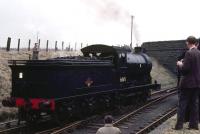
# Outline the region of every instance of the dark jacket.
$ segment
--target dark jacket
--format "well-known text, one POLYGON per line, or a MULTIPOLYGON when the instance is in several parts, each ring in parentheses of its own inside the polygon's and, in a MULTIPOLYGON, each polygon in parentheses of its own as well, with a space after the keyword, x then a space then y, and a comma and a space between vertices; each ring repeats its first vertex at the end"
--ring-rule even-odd
POLYGON ((200 88, 200 51, 198 49, 194 48, 192 49, 187 51, 183 60, 183 66, 179 68, 181 72, 183 74, 183 78, 182 76, 179 87, 182 89, 185 88, 200 88))
MULTIPOLYGON (((182 76, 180 69, 179 71, 179 66, 177 69, 177 86, 179 86, 181 76, 182 76)), ((177 57, 177 60, 180 61, 183 59, 184 59, 186 51, 184 51, 181 55, 177 57)))

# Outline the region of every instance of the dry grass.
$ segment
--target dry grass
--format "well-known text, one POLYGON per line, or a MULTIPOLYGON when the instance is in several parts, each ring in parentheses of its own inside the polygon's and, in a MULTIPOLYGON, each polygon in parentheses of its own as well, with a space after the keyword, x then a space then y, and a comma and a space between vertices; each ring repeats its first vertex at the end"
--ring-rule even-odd
POLYGON ((151 57, 153 65, 151 73, 152 79, 152 83, 155 80, 157 80, 158 83, 161 83, 161 87, 164 88, 168 88, 173 87, 177 85, 177 80, 175 75, 165 68, 160 64, 159 63, 156 59, 151 57))

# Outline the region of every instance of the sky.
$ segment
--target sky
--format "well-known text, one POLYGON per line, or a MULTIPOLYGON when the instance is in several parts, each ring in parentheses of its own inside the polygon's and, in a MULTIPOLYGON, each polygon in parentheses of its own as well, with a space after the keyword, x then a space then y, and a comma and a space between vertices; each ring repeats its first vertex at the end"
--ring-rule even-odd
POLYGON ((76 42, 80 48, 80 43, 87 44, 100 44, 117 45, 130 44, 130 40, 131 36, 130 32, 131 26, 131 16, 134 15, 133 24, 133 45, 137 44, 141 45, 143 42, 152 41, 175 40, 185 39, 188 35, 193 35, 199 38, 200 34, 199 0, 122 0, 47 0, 0 0, 0 47, 5 46, 6 45, 7 37, 12 37, 12 42, 11 47, 17 47, 17 39, 20 38, 22 46, 26 47, 28 43, 28 39, 32 39, 32 44, 37 41, 37 34, 41 40, 41 47, 45 47, 46 40, 49 40, 52 49, 57 39, 59 47, 61 46, 61 41, 64 41, 66 47, 69 43, 73 46, 76 42))

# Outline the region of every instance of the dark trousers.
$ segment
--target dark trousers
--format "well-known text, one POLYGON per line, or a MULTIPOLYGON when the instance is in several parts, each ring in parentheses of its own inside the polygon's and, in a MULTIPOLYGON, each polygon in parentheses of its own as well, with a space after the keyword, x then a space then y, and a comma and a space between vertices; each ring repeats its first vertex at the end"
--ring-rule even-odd
POLYGON ((185 120, 186 111, 189 111, 189 127, 198 127, 199 117, 199 91, 200 89, 194 88, 196 89, 192 89, 192 88, 190 89, 180 89, 179 98, 178 110, 177 117, 177 125, 181 127, 182 127, 185 120), (189 109, 189 110, 187 109, 188 107, 189 109))

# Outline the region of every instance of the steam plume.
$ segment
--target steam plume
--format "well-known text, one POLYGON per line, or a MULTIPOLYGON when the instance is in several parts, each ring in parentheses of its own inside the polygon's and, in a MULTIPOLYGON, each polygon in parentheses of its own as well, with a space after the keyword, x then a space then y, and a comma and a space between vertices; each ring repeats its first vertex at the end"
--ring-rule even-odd
MULTIPOLYGON (((126 27, 130 29, 131 27, 131 20, 130 22, 131 15, 127 9, 124 9, 120 4, 113 0, 84 0, 83 2, 87 4, 93 13, 94 12, 95 12, 99 19, 99 21, 104 21, 102 22, 109 21, 114 21, 122 24, 126 27)), ((133 34, 135 38, 137 44, 140 45, 140 41, 138 28, 135 22, 135 18, 134 17, 133 24, 133 34)))

